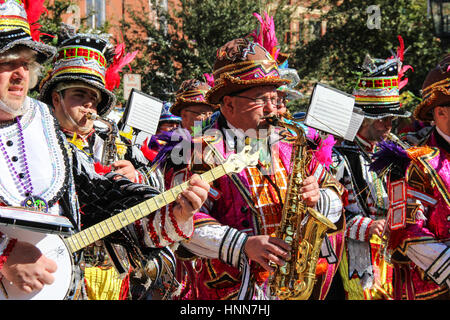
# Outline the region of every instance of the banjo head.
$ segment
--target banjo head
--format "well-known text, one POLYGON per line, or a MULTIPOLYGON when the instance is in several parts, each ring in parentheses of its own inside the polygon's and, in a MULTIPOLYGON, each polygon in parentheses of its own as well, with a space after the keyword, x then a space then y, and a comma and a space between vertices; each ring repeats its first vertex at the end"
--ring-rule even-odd
POLYGON ((36 246, 42 253, 46 257, 53 260, 57 264, 57 268, 56 272, 52 274, 55 279, 53 283, 49 285, 45 285, 42 290, 29 293, 23 292, 4 278, 1 280, 0 289, 0 300, 63 300, 67 295, 72 283, 73 277, 73 258, 64 241, 59 235, 43 233, 9 225, 0 225, 0 232, 7 234, 10 238, 16 238, 21 241, 28 242, 36 246))

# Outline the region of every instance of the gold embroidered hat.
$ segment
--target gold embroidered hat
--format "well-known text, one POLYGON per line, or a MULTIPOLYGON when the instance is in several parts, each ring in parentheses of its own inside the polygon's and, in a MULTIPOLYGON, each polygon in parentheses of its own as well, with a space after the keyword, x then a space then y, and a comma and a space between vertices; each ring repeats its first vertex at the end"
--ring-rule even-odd
POLYGON ((212 88, 206 83, 200 81, 196 79, 190 79, 182 82, 180 87, 176 94, 176 99, 170 110, 170 112, 179 117, 182 109, 188 106, 195 104, 203 104, 210 107, 214 110, 218 109, 218 105, 210 104, 206 99, 206 93, 212 88))
POLYGON ((214 85, 208 92, 206 96, 207 101, 212 104, 219 104, 224 95, 228 95, 258 86, 271 85, 278 87, 290 83, 290 80, 281 78, 278 69, 278 65, 270 53, 259 44, 246 38, 239 38, 230 41, 217 50, 216 59, 213 67, 214 85))
POLYGON ((424 121, 433 121, 432 111, 435 106, 450 106, 450 54, 448 54, 439 62, 437 66, 428 73, 422 87, 422 102, 414 109, 414 116, 417 120, 424 121))

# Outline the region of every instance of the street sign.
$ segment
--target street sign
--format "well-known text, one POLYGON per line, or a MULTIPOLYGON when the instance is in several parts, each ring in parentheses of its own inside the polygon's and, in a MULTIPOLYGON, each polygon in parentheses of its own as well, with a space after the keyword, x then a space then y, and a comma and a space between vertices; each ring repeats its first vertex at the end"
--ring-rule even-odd
POLYGON ((130 93, 132 89, 141 90, 141 75, 139 74, 124 74, 123 78, 124 90, 123 94, 125 100, 128 100, 129 98, 130 93))

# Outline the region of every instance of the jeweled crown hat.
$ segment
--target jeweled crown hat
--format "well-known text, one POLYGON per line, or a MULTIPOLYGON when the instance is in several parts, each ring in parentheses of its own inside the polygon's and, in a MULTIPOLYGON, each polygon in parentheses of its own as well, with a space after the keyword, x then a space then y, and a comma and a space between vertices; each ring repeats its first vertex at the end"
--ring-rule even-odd
POLYGON ((437 66, 428 73, 422 86, 422 102, 418 105, 416 107, 414 111, 414 116, 417 120, 424 121, 432 121, 433 119, 432 111, 435 106, 450 106, 450 54, 447 54, 437 65, 437 66))
POLYGON ((173 114, 179 116, 182 109, 188 106, 195 104, 202 104, 210 107, 214 110, 218 109, 218 105, 211 104, 205 99, 206 94, 211 88, 208 84, 199 80, 195 79, 190 79, 182 82, 179 89, 176 93, 176 99, 170 110, 173 114))
POLYGON ((21 45, 25 46, 37 52, 36 61, 42 63, 54 56, 56 49, 39 41, 40 36, 39 25, 37 23, 38 19, 45 9, 43 5, 44 0, 30 0, 26 1, 16 0, 4 0, 0 2, 0 54, 1 54, 16 46, 21 45))
POLYGON ((408 80, 402 78, 407 69, 412 69, 411 66, 403 66, 403 39, 399 37, 401 46, 398 48, 397 54, 387 59, 372 58, 370 55, 366 55, 364 62, 361 68, 363 72, 353 92, 355 99, 355 105, 361 108, 367 118, 377 119, 391 116, 408 117, 412 114, 406 110, 401 108, 400 97, 400 91, 406 84, 408 80))
POLYGON ((230 41, 217 50, 216 59, 213 68, 214 86, 210 89, 206 95, 207 101, 212 104, 218 104, 224 95, 228 95, 258 86, 271 85, 278 87, 289 83, 289 80, 281 78, 278 70, 278 66, 276 61, 269 52, 257 43, 246 38, 239 38, 230 41))
POLYGON ((61 32, 58 38, 57 53, 53 61, 53 68, 41 82, 39 99, 47 104, 52 105, 52 92, 60 82, 75 84, 80 81, 100 91, 102 97, 100 102, 97 107, 97 111, 98 115, 103 116, 109 113, 116 103, 116 96, 110 90, 106 89, 106 81, 105 77, 108 63, 112 60, 114 55, 113 51, 114 47, 109 42, 107 37, 103 35, 76 33, 74 28, 68 25, 62 25, 61 32))
POLYGON ((159 122, 159 123, 164 122, 176 122, 181 123, 181 118, 173 114, 170 110, 172 106, 169 102, 164 102, 163 104, 163 108, 162 108, 160 117, 159 122))

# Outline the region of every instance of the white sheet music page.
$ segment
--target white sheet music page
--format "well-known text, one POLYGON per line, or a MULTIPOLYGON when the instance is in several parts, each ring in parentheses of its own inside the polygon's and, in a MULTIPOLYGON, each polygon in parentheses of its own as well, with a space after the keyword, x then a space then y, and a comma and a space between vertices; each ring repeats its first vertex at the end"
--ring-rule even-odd
POLYGON ((359 108, 355 107, 353 110, 351 119, 349 125, 348 129, 344 137, 344 139, 351 141, 353 141, 364 119, 364 115, 363 111, 359 108))
POLYGON ((353 114, 354 106, 354 97, 346 93, 320 83, 316 84, 316 85, 312 95, 309 108, 305 120, 306 125, 348 140, 349 139, 353 140, 352 136, 354 129, 357 124, 359 119, 358 115, 354 116, 353 114), (355 123, 352 123, 352 118, 355 123))
POLYGON ((129 108, 126 123, 126 125, 130 126, 134 128, 145 132, 152 135, 156 133, 163 105, 162 101, 158 100, 158 99, 142 93, 133 89, 128 107, 129 108))

